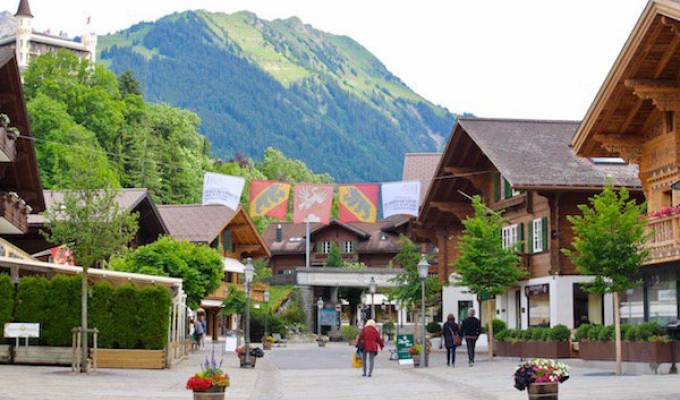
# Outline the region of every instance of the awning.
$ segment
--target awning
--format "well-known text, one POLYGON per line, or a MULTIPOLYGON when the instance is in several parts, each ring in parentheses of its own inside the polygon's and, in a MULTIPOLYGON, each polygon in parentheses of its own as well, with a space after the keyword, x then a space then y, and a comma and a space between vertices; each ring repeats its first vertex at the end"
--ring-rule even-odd
POLYGON ((201 307, 204 308, 221 308, 222 306, 222 301, 220 300, 213 300, 205 299, 201 301, 201 307))
POLYGON ((224 270, 225 272, 244 273, 245 269, 245 267, 240 261, 233 258, 228 257, 224 257, 223 260, 224 270))

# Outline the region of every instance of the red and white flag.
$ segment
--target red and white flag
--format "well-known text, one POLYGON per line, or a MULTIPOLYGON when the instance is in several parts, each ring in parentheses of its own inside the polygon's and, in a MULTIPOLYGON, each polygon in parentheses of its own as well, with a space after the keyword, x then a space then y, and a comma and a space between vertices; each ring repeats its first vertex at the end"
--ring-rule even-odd
POLYGON ((295 223, 312 222, 319 222, 325 224, 329 223, 333 198, 334 185, 328 185, 300 184, 295 187, 294 198, 294 208, 293 219, 295 223))

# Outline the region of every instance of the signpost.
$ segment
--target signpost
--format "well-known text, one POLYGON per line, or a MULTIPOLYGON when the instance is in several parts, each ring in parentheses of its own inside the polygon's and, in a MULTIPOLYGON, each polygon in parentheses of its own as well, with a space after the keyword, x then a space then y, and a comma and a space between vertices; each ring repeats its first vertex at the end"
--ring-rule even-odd
POLYGON ((413 365, 414 361, 412 356, 409 352, 409 349, 415 345, 414 334, 401 334, 397 336, 397 350, 399 365, 413 365))
POLYGON ((5 323, 4 328, 4 338, 16 338, 16 347, 18 348, 20 344, 20 338, 25 338, 25 344, 27 348, 31 337, 36 338, 40 337, 40 324, 36 323, 5 323))

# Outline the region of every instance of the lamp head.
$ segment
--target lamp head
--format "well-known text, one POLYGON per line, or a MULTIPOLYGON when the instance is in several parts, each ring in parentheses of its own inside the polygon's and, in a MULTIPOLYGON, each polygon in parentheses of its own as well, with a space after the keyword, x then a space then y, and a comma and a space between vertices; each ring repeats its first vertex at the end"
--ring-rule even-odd
POLYGON ((250 284, 253 280, 254 276, 254 267, 252 263, 252 258, 247 258, 245 268, 244 270, 245 278, 246 283, 250 284))
POLYGON ((421 257, 421 259, 417 265, 418 275, 421 280, 425 280, 427 277, 429 273, 429 269, 430 265, 424 253, 421 257))
POLYGON ((371 294, 375 294, 377 290, 377 285, 375 280, 374 277, 371 277, 369 285, 369 291, 371 294))

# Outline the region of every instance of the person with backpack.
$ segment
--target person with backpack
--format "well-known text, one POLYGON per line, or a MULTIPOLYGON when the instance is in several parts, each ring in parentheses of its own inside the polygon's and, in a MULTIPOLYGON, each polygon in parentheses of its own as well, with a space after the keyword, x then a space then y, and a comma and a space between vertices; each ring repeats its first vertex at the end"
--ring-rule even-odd
POLYGON ((455 367, 456 351, 457 346, 461 345, 462 341, 460 334, 460 330, 459 326, 456 322, 455 318, 453 314, 450 314, 447 316, 447 320, 442 327, 445 345, 447 350, 447 366, 455 367))
POLYGON ((481 324, 480 320, 475 317, 475 309, 470 309, 468 313, 468 317, 464 320, 462 324, 462 328, 463 334, 465 338, 468 355, 469 363, 470 367, 474 366, 475 360, 475 350, 476 342, 478 338, 482 331, 481 328, 481 324))
POLYGON ((375 357, 379 351, 381 351, 384 346, 384 342, 376 327, 376 322, 370 318, 366 323, 365 327, 362 330, 357 341, 357 349, 362 352, 363 370, 363 376, 371 377, 374 367, 375 357), (367 364, 371 364, 368 367, 368 376, 367 373, 367 364))

